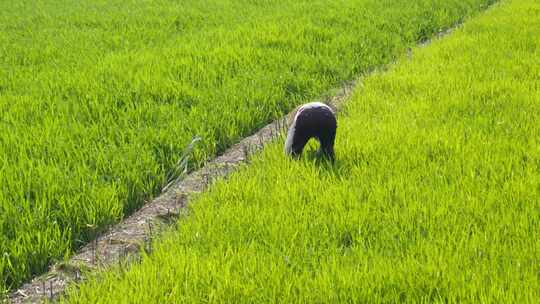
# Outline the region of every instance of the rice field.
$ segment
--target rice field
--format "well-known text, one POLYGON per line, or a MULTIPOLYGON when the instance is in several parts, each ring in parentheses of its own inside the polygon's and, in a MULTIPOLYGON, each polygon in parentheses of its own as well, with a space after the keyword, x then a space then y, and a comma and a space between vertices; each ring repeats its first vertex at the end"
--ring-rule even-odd
POLYGON ((199 196, 177 226, 154 243, 152 252, 144 256, 140 263, 99 274, 88 282, 72 289, 64 301, 68 303, 357 303, 536 303, 540 297, 540 80, 540 3, 534 0, 502 1, 446 37, 423 48, 414 49, 412 58, 403 56, 389 69, 364 78, 339 118, 335 164, 319 161, 314 156, 316 144, 297 162, 284 156, 282 148, 283 139, 270 145, 247 166, 199 196))
POLYGON ((178 173, 195 168, 239 139, 300 103, 322 95, 343 82, 391 61, 415 44, 481 10, 494 0, 430 0, 408 1, 372 0, 250 1, 246 0, 164 1, 80 1, 64 0, 28 1, 0 2, 0 291, 14 288, 34 275, 43 272, 52 261, 63 258, 154 196, 178 173), (181 160, 182 153, 194 138, 201 138, 187 160, 181 160), (179 161, 187 166, 178 168, 179 161))

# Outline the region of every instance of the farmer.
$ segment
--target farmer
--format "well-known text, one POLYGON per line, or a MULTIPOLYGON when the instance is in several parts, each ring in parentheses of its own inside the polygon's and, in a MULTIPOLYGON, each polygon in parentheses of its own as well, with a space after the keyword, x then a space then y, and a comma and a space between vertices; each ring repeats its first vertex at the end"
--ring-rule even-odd
POLYGON ((334 160, 334 143, 336 132, 337 124, 334 112, 328 105, 320 102, 312 102, 299 106, 293 114, 293 118, 290 124, 285 145, 285 153, 294 157, 298 157, 302 152, 304 147, 310 138, 316 138, 320 144, 318 155, 329 158, 330 160, 334 160))

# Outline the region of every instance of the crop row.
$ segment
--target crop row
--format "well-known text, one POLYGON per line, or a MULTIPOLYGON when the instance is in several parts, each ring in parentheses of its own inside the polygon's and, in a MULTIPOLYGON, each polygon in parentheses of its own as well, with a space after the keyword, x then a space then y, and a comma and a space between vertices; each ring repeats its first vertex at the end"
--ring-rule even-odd
POLYGON ((0 289, 11 289, 33 275, 43 272, 53 260, 69 256, 74 250, 157 194, 176 172, 197 167, 243 136, 302 102, 318 96, 361 73, 392 60, 412 45, 480 10, 493 0, 462 0, 382 1, 378 0, 242 1, 209 0, 205 1, 51 1, 3 1, 0 5, 0 181, 0 289), (182 152, 195 136, 202 138, 190 158, 188 168, 176 168, 182 152))
POLYGON ((152 252, 128 270, 122 268, 107 272, 71 291, 65 302, 74 303, 282 303, 535 303, 540 297, 540 148, 540 99, 538 50, 540 45, 540 5, 536 0, 506 1, 467 23, 449 36, 424 48, 414 50, 412 59, 403 58, 387 72, 377 73, 364 79, 338 120, 335 164, 315 159, 315 143, 299 161, 284 156, 281 140, 268 146, 250 165, 217 184, 192 203, 188 215, 178 221, 178 226, 155 243, 152 252))

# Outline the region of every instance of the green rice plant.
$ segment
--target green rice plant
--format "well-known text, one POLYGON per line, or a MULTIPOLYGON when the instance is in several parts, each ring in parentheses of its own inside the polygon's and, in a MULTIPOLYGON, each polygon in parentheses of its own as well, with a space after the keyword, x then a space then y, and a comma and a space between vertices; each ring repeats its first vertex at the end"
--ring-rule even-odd
POLYGON ((0 2, 0 289, 12 288, 34 275, 43 272, 53 260, 63 258, 157 194, 174 171, 182 153, 195 135, 203 139, 193 151, 188 169, 194 169, 239 139, 302 102, 315 98, 359 74, 391 61, 408 48, 491 4, 495 0, 383 0, 322 0, 254 1, 248 0, 158 1, 110 0, 84 1, 62 0, 32 1, 23 0, 0 2))
POLYGON ((178 227, 155 242, 152 253, 126 271, 108 271, 71 291, 63 302, 76 303, 444 303, 536 303, 540 297, 540 99, 540 61, 540 3, 534 0, 506 1, 464 25, 449 36, 426 47, 415 49, 411 59, 403 57, 386 72, 376 73, 363 79, 338 120, 335 164, 326 163, 314 157, 315 143, 298 162, 286 157, 282 150, 283 140, 270 145, 247 166, 214 186, 190 205, 189 215, 178 222, 178 227))

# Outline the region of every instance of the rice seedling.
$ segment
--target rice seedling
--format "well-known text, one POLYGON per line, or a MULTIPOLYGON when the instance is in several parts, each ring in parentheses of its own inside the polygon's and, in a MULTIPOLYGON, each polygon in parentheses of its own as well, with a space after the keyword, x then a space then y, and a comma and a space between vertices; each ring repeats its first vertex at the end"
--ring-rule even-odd
POLYGON ((187 169, 197 167, 242 137, 298 104, 318 96, 359 74, 391 61, 412 45, 486 7, 494 0, 455 0, 389 1, 371 0, 249 1, 245 0, 165 1, 76 1, 66 0, 28 1, 1 1, 0 9, 0 290, 11 289, 30 277, 45 270, 53 260, 63 258, 157 194, 173 175, 184 150, 196 135, 202 139, 193 150, 187 169))
POLYGON ((218 183, 191 205, 190 216, 179 221, 176 229, 155 242, 152 253, 125 272, 108 271, 71 291, 64 301, 71 303, 189 303, 194 302, 239 303, 535 303, 540 297, 540 117, 539 57, 540 33, 540 5, 536 0, 506 1, 467 23, 448 37, 415 51, 412 60, 404 57, 388 70, 365 78, 339 119, 335 164, 320 162, 313 156, 316 146, 312 145, 308 153, 297 161, 283 154, 283 139, 269 146, 247 166, 228 179, 218 183))

